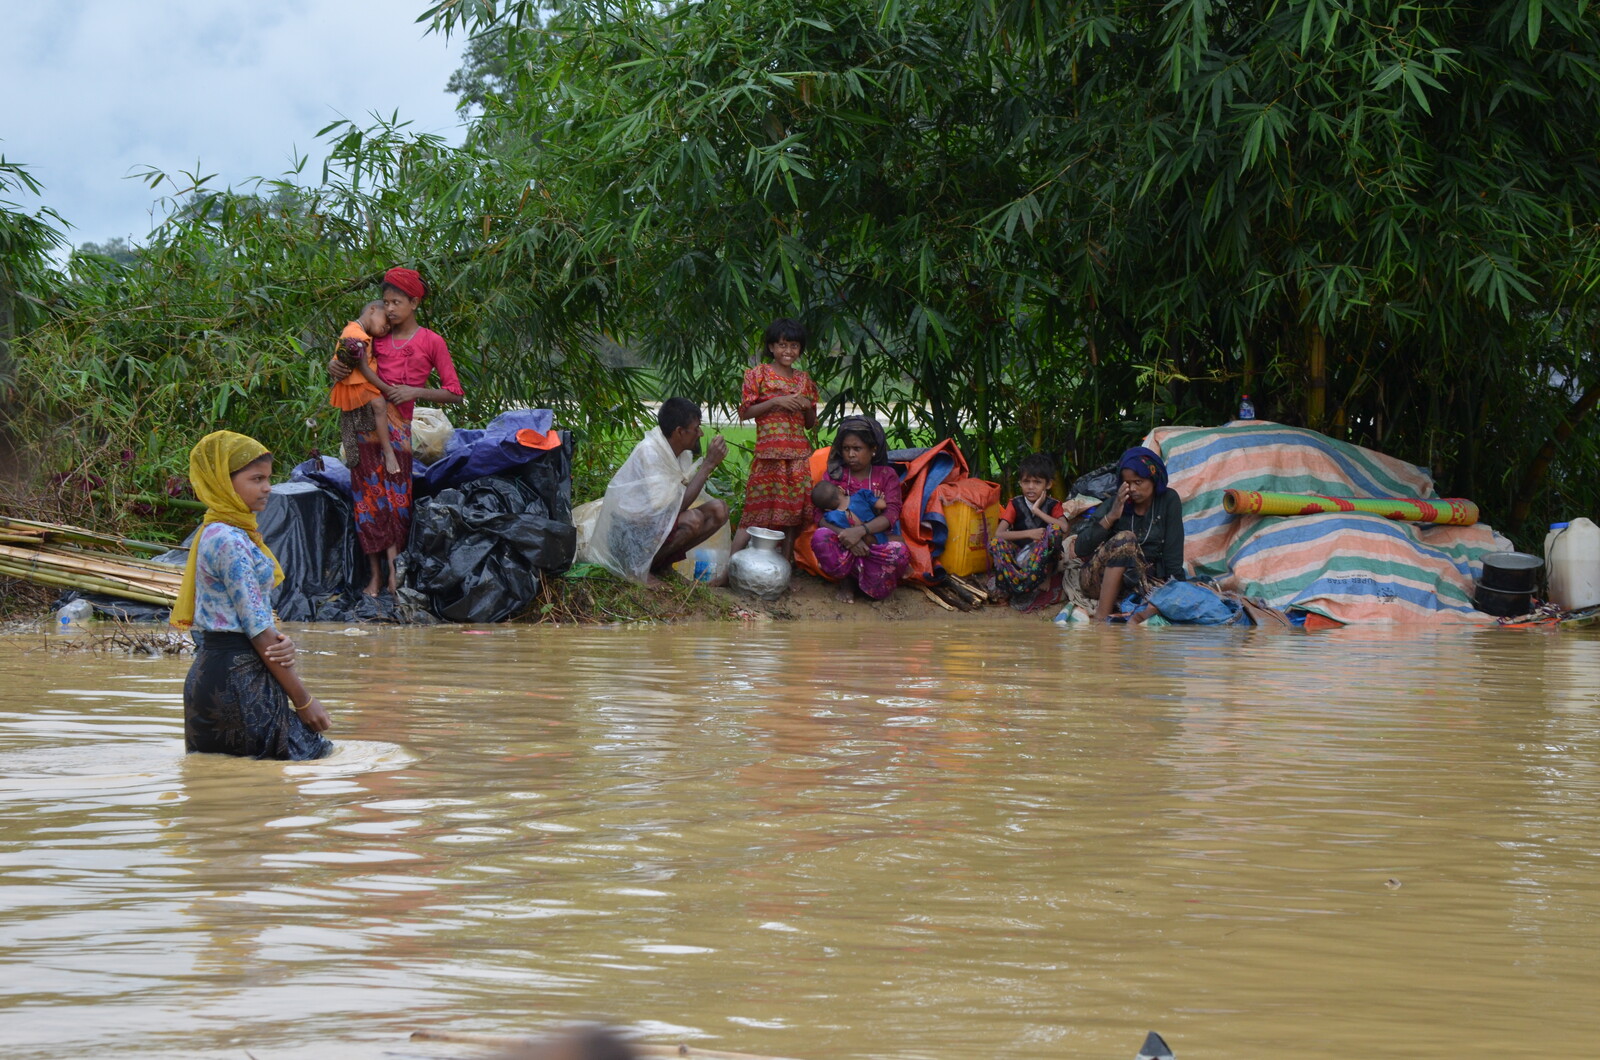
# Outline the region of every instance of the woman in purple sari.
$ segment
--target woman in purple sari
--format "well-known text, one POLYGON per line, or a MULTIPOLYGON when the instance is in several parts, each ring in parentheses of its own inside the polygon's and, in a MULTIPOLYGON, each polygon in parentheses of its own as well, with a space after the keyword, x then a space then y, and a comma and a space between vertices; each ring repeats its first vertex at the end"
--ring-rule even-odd
POLYGON ((899 477, 888 461, 888 450, 883 429, 873 418, 858 416, 845 418, 837 432, 825 476, 848 496, 869 489, 884 506, 881 512, 866 524, 842 529, 820 524, 812 534, 811 547, 824 577, 840 583, 838 598, 853 602, 856 587, 875 601, 889 597, 910 565, 910 553, 898 536, 898 522, 902 501, 899 477), (873 544, 873 535, 886 532, 892 535, 884 544, 873 544))

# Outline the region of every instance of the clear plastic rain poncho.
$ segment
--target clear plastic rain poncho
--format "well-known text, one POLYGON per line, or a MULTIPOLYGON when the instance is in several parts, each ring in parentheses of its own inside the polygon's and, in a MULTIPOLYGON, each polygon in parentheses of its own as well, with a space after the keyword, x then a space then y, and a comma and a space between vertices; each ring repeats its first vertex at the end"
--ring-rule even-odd
POLYGON ((578 531, 577 560, 597 564, 623 577, 643 582, 649 573, 652 560, 669 535, 680 512, 685 490, 697 462, 689 453, 676 454, 657 427, 648 432, 608 484, 604 498, 574 508, 573 519, 578 531))

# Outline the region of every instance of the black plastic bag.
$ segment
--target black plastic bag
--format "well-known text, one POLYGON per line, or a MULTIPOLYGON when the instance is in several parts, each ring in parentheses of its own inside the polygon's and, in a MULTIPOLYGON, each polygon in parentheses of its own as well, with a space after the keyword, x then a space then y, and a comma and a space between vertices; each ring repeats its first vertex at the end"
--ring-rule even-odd
MULTIPOLYGON (((572 444, 569 432, 560 431, 561 445, 550 450, 538 451, 519 468, 503 474, 514 478, 534 492, 544 504, 549 517, 558 522, 571 524, 571 464, 572 444)), ((571 557, 560 568, 544 568, 554 573, 564 572, 571 563, 571 557)))
POLYGON ((366 576, 366 564, 357 544, 352 504, 331 488, 309 481, 288 482, 274 487, 266 508, 258 518, 258 528, 286 575, 272 593, 272 604, 281 621, 349 621, 356 607, 357 582, 366 576))
POLYGON ((425 596, 430 610, 440 618, 454 622, 488 623, 501 621, 530 607, 538 594, 541 572, 560 573, 572 565, 577 535, 570 519, 570 479, 565 473, 564 447, 544 455, 563 454, 555 459, 531 461, 518 477, 484 476, 416 502, 405 565, 411 589, 425 596))
POLYGON ((1120 473, 1116 464, 1108 464, 1090 471, 1074 480, 1068 493, 1069 497, 1084 495, 1093 496, 1102 501, 1110 499, 1120 485, 1120 473))

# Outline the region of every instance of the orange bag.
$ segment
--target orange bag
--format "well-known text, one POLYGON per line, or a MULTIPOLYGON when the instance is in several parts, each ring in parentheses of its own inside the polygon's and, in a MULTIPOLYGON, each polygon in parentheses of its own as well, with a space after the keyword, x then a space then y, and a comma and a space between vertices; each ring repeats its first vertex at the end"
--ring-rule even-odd
MULTIPOLYGON (((998 514, 999 484, 969 477, 966 459, 952 439, 944 439, 918 457, 908 466, 902 482, 903 499, 901 525, 912 560, 907 579, 933 583, 939 581, 947 570, 944 557, 949 554, 953 536, 948 533, 951 510, 971 509, 971 514, 986 513, 992 505, 998 514), (927 487, 930 477, 938 480, 930 491, 927 487)), ((980 557, 971 557, 968 536, 956 540, 956 555, 968 563, 976 559, 987 567, 986 543, 980 533, 980 557)))

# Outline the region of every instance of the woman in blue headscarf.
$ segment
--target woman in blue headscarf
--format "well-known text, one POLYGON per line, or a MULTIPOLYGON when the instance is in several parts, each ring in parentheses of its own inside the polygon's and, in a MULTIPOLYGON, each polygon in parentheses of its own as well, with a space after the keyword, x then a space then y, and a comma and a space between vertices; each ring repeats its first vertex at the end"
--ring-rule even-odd
POLYGON ((1167 468, 1159 455, 1146 447, 1127 449, 1118 462, 1121 484, 1113 497, 1099 508, 1090 524, 1077 534, 1076 554, 1087 561, 1080 580, 1085 593, 1097 601, 1095 620, 1104 621, 1112 615, 1120 596, 1135 590, 1145 591, 1164 580, 1184 577, 1184 538, 1181 497, 1168 486, 1167 468))

